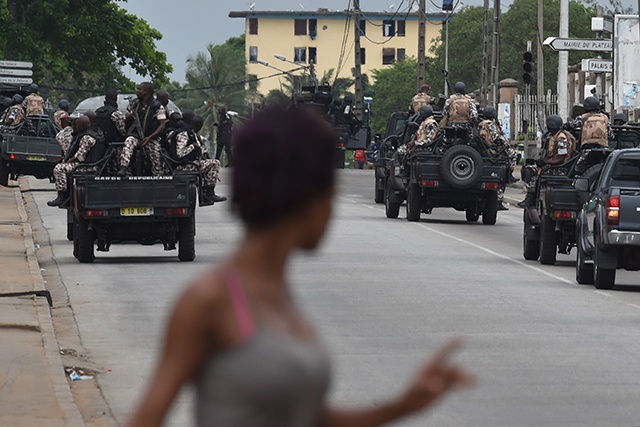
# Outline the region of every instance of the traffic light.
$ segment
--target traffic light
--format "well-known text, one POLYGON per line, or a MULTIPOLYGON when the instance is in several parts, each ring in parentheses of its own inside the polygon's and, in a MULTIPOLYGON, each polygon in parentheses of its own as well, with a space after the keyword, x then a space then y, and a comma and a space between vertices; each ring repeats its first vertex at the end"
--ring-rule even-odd
POLYGON ((530 85, 532 83, 533 79, 534 62, 533 61, 533 53, 530 51, 525 51, 523 55, 523 80, 526 85, 530 85))

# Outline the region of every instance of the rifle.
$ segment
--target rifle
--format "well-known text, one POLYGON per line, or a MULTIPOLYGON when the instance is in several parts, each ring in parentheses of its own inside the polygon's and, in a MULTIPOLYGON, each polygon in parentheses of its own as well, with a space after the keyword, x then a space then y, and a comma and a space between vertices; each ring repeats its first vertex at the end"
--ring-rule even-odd
POLYGON ((140 141, 141 143, 144 139, 144 135, 137 111, 134 111, 134 102, 135 98, 133 97, 128 97, 128 98, 130 109, 134 118, 133 129, 135 131, 136 135, 140 141))
POLYGON ((453 92, 453 91, 452 87, 448 78, 448 70, 444 69, 442 71, 449 93, 452 94, 453 92))

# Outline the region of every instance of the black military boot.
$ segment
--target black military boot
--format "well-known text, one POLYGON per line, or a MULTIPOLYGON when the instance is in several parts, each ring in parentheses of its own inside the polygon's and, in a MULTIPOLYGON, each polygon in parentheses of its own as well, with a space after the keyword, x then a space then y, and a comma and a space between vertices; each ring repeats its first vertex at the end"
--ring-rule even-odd
POLYGON ((204 192, 205 196, 210 200, 214 202, 222 202, 227 200, 227 198, 223 196, 219 196, 215 194, 215 188, 213 187, 205 187, 204 192))
POLYGON ((498 211, 508 211, 509 209, 504 205, 502 201, 499 201, 498 204, 498 211))
POLYGON ((524 209, 535 206, 535 197, 533 193, 528 192, 524 200, 518 203, 518 206, 524 209))
POLYGON ((49 206, 56 207, 61 205, 66 201, 68 197, 66 192, 62 191, 58 191, 56 199, 47 202, 48 207, 49 206))

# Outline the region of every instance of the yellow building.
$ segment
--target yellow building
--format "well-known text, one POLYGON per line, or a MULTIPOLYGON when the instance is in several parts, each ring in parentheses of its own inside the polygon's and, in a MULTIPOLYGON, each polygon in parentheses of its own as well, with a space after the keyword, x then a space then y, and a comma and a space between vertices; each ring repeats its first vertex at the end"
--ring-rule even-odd
MULTIPOLYGON (((318 80, 329 70, 334 69, 333 76, 352 78, 352 69, 355 64, 354 43, 355 31, 352 13, 347 11, 331 11, 327 9, 319 9, 315 12, 305 11, 233 11, 228 14, 232 18, 245 18, 246 53, 248 74, 257 76, 259 80, 258 91, 264 95, 273 89, 278 89, 288 80, 282 76, 267 77, 283 71, 297 76, 309 72, 309 66, 313 63, 318 80)), ((385 68, 394 62, 410 56, 417 57, 418 49, 418 13, 405 13, 367 12, 362 11, 360 23, 360 33, 362 73, 371 75, 372 70, 385 68)), ((425 41, 427 54, 440 33, 446 14, 426 14, 425 41)))

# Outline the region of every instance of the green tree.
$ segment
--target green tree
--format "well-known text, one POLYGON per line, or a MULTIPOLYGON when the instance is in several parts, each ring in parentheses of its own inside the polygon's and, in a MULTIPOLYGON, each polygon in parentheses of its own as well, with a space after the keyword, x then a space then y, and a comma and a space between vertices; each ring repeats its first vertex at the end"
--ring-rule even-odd
POLYGON ((246 113, 248 99, 251 98, 251 93, 247 88, 246 62, 243 48, 239 49, 237 45, 239 37, 235 37, 220 45, 209 44, 205 51, 188 57, 186 75, 187 84, 186 95, 177 102, 182 109, 192 109, 206 120, 204 128, 206 134, 210 135, 214 133, 213 124, 217 122, 217 110, 220 106, 224 106, 229 110, 233 110, 242 114, 246 113))
POLYGON ((167 62, 165 54, 157 50, 155 42, 163 37, 161 33, 150 27, 146 21, 128 13, 113 0, 3 0, 0 4, 0 48, 5 59, 33 61, 34 65, 34 80, 51 84, 73 80, 79 85, 98 87, 112 86, 130 89, 134 84, 121 72, 121 67, 128 65, 139 75, 148 77, 156 83, 165 83, 172 68, 167 62))

